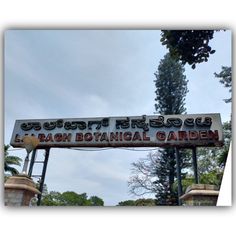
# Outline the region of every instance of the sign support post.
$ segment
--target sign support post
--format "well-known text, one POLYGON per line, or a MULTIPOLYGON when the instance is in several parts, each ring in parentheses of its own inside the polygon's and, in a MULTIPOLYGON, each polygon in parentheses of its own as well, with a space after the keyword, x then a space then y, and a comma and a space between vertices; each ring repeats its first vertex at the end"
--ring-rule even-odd
POLYGON ((193 165, 194 174, 195 184, 198 184, 199 182, 198 171, 197 162, 196 147, 197 146, 193 147, 192 151, 193 165))
POLYGON ((180 159, 179 148, 177 147, 175 147, 176 161, 177 178, 178 186, 178 205, 182 205, 182 200, 180 198, 182 195, 182 179, 181 174, 180 159))
POLYGON ((45 158, 42 172, 42 176, 41 176, 39 188, 40 194, 38 194, 38 197, 37 206, 39 206, 41 202, 41 200, 43 189, 44 183, 46 172, 48 162, 50 150, 50 148, 46 148, 48 149, 45 149, 45 158))
POLYGON ((35 160, 36 154, 36 149, 34 149, 31 156, 30 166, 29 167, 28 176, 31 177, 32 173, 35 160))

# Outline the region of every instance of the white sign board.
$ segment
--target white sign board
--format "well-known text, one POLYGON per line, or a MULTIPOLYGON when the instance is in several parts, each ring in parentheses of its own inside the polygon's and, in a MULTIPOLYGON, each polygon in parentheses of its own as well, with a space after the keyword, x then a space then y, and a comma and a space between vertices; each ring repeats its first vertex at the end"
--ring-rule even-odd
POLYGON ((178 146, 182 147, 201 146, 219 146, 223 145, 223 138, 220 114, 188 114, 184 115, 167 115, 163 116, 159 115, 150 116, 112 117, 86 118, 52 119, 16 120, 13 133, 10 144, 14 147, 23 147, 23 138, 26 136, 34 136, 40 140, 40 144, 36 148, 62 147, 148 147, 174 147, 178 146))

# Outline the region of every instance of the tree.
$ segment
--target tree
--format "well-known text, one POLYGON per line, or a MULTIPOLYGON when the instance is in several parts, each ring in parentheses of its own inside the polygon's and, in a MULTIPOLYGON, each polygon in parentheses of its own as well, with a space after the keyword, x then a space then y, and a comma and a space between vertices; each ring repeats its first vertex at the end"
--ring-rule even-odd
MULTIPOLYGON (((177 195, 173 188, 173 186, 176 174, 175 167, 175 153, 173 148, 166 148, 158 151, 158 152, 149 154, 147 158, 132 164, 132 175, 128 183, 131 193, 140 196, 145 194, 156 193, 156 204, 161 205, 173 205, 177 204, 177 195)), ((163 115, 176 114, 183 114, 186 110, 184 106, 185 97, 188 91, 187 86, 188 82, 184 73, 184 69, 183 65, 172 58, 170 54, 166 54, 158 66, 158 70, 155 74, 156 78, 155 83, 156 89, 155 108, 157 112, 163 115)), ((185 166, 188 162, 183 158, 182 166, 185 166)), ((183 157, 185 156, 183 152, 182 154, 183 157)))
POLYGON ((137 162, 132 163, 131 174, 132 174, 128 182, 129 187, 131 193, 137 196, 141 196, 145 195, 159 192, 160 195, 161 193, 161 189, 165 189, 165 182, 161 181, 159 181, 160 177, 158 176, 157 169, 163 167, 163 171, 159 173, 166 173, 167 168, 161 162, 161 158, 158 152, 154 153, 150 152, 146 158, 142 158, 137 162))
MULTIPOLYGON (((220 73, 214 73, 214 74, 216 78, 220 78, 220 83, 221 83, 225 86, 223 87, 229 88, 229 91, 231 94, 232 90, 232 76, 231 67, 222 66, 222 69, 220 73)), ((230 99, 224 99, 225 102, 228 103, 232 101, 232 98, 228 98, 230 99)))
POLYGON ((224 144, 223 148, 220 149, 218 155, 219 155, 218 160, 218 165, 222 168, 224 168, 227 158, 229 150, 231 139, 232 141, 232 134, 231 121, 228 121, 223 123, 223 132, 224 140, 224 144))
POLYGON ((119 202, 117 206, 155 206, 155 200, 150 198, 149 199, 141 198, 142 199, 132 200, 128 200, 119 202))
POLYGON ((228 122, 224 122, 223 124, 223 128, 224 146, 219 148, 220 147, 210 148, 199 148, 198 151, 199 160, 198 161, 198 169, 200 174, 211 173, 209 172, 217 170, 219 172, 223 172, 224 168, 227 158, 230 144, 232 136, 231 129, 231 123, 230 121, 228 122))
MULTIPOLYGON (((139 161, 132 163, 131 174, 128 184, 131 194, 138 196, 148 195, 153 193, 156 194, 156 205, 173 205, 177 204, 177 188, 174 187, 176 173, 175 172, 175 165, 174 152, 171 157, 169 152, 174 150, 172 149, 164 149, 156 152, 150 152, 146 158, 139 159, 139 161)), ((180 150, 181 160, 181 169, 185 169, 186 172, 182 171, 182 178, 186 178, 184 177, 187 176, 187 168, 191 166, 190 160, 191 156, 191 153, 184 150, 180 150)))
MULTIPOLYGON (((222 148, 218 154, 219 157, 218 162, 218 163, 220 167, 224 167, 227 159, 229 148, 232 136, 231 119, 229 122, 225 122, 223 125, 224 144, 223 148, 222 148)), ((229 91, 231 94, 232 90, 232 72, 231 67, 222 66, 222 69, 220 73, 214 73, 214 74, 216 78, 220 78, 220 83, 221 83, 225 86, 223 87, 229 88, 229 91)), ((232 95, 230 98, 226 99, 223 100, 227 103, 233 102, 232 101, 232 95)))
MULTIPOLYGON (((62 206, 62 201, 63 203, 62 197, 60 192, 52 191, 49 192, 51 193, 44 195, 46 196, 42 196, 41 205, 44 206, 62 206)), ((36 204, 37 200, 36 200, 34 205, 36 206, 36 204)))
MULTIPOLYGON (((186 177, 182 179, 182 189, 183 193, 186 192, 187 187, 188 187, 195 183, 195 182, 194 178, 192 174, 188 174, 185 176, 186 177)), ((173 186, 173 187, 176 192, 178 191, 178 183, 176 179, 173 186)))
POLYGON ((163 115, 176 114, 183 114, 186 110, 184 106, 186 104, 184 103, 186 95, 188 91, 187 86, 188 81, 184 73, 185 71, 183 66, 178 62, 171 57, 169 53, 164 56, 160 63, 158 67, 158 71, 154 74, 156 78, 155 82, 156 90, 155 92, 156 96, 155 100, 159 103, 155 103, 155 107, 156 111, 163 115))
POLYGON ((89 200, 92 206, 104 206, 104 201, 100 198, 96 196, 93 196, 89 198, 89 200))
POLYGON ((102 206, 104 205, 104 201, 100 198, 96 196, 93 196, 88 199, 87 194, 85 193, 79 194, 75 192, 71 191, 67 191, 62 193, 54 191, 50 191, 50 193, 43 196, 42 195, 41 205, 44 206, 102 206))
MULTIPOLYGON (((222 147, 214 147, 210 148, 208 147, 204 147, 198 148, 197 152, 198 162, 198 168, 199 182, 202 184, 212 184, 217 186, 220 187, 223 175, 225 163, 228 155, 228 152, 231 139, 231 123, 229 122, 224 122, 223 124, 223 128, 224 146, 222 147)), ((191 169, 187 169, 186 177, 182 180, 183 192, 185 191, 188 186, 194 183, 194 178, 191 169)), ((177 189, 177 183, 175 180, 174 189, 178 190, 177 189)))
POLYGON ((198 148, 198 153, 197 151, 198 159, 198 171, 201 185, 202 184, 212 184, 217 186, 220 187, 221 181, 223 174, 223 168, 220 167, 219 162, 219 155, 221 151, 221 148, 213 147, 215 148, 209 148, 201 147, 203 148, 198 148))
POLYGON ((133 200, 125 200, 127 201, 123 201, 119 202, 117 206, 135 206, 135 201, 133 200))
POLYGON ((61 194, 62 204, 62 205, 67 206, 86 206, 90 205, 90 203, 88 199, 87 200, 87 195, 86 193, 78 194, 72 191, 66 191, 68 192, 64 192, 61 194))
POLYGON ((148 199, 141 198, 143 199, 139 199, 135 201, 135 206, 155 206, 156 204, 155 205, 155 200, 150 198, 148 199))
MULTIPOLYGON (((188 91, 187 86, 188 82, 184 73, 184 69, 183 65, 179 62, 173 59, 168 52, 158 66, 158 70, 155 74, 156 78, 155 82, 156 90, 156 98, 155 101, 159 102, 155 104, 156 111, 163 115, 174 114, 181 114, 186 112, 185 105, 185 98, 188 91)), ((173 189, 174 179, 176 175, 175 166, 175 153, 173 148, 167 148, 159 151, 161 160, 159 161, 160 165, 157 166, 156 173, 158 177, 158 182, 162 184, 162 188, 158 188, 158 190, 156 194, 157 204, 177 204, 177 198, 176 193, 173 189)), ((184 162, 180 163, 183 167, 184 162)))
POLYGON ((192 66, 193 70, 195 68, 197 63, 200 63, 208 61, 209 56, 215 52, 209 45, 209 41, 213 38, 214 30, 161 30, 161 40, 162 44, 166 46, 169 51, 170 55, 175 59, 181 61, 184 65, 187 63, 192 66))
POLYGON ((22 159, 20 157, 16 156, 9 155, 9 151, 10 145, 4 145, 4 170, 5 172, 9 172, 11 175, 15 175, 19 174, 18 170, 14 167, 12 167, 12 165, 15 166, 13 165, 21 166, 21 163, 22 159))

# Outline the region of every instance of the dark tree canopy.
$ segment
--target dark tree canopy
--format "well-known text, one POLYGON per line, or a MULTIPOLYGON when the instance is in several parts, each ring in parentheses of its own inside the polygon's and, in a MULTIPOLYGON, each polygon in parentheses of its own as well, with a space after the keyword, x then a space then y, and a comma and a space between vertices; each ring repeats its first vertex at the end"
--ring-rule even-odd
POLYGON ((193 70, 196 66, 196 64, 208 61, 209 56, 215 52, 209 45, 209 41, 213 38, 214 30, 161 30, 161 40, 162 44, 166 46, 169 51, 170 55, 177 60, 181 61, 184 65, 187 63, 192 66, 193 70))
MULTIPOLYGON (((215 77, 220 79, 220 83, 221 83, 225 86, 223 87, 229 88, 229 91, 231 94, 232 90, 232 76, 231 67, 222 66, 222 69, 220 73, 214 73, 215 77)), ((228 98, 230 99, 224 99, 225 102, 228 103, 232 101, 232 98, 228 98)))

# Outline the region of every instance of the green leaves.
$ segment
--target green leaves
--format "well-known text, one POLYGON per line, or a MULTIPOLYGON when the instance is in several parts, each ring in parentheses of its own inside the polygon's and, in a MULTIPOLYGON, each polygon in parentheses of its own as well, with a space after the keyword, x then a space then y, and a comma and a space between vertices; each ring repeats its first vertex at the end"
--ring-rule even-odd
POLYGON ((186 110, 184 107, 185 103, 184 103, 186 95, 188 91, 187 86, 188 81, 184 73, 184 69, 183 65, 171 57, 171 56, 168 52, 160 62, 157 70, 154 74, 156 78, 155 83, 156 88, 155 92, 156 96, 155 101, 157 101, 155 108, 157 112, 164 115, 171 114, 183 114, 186 110))
POLYGON ((149 199, 141 198, 142 199, 132 200, 128 200, 119 202, 117 206, 155 206, 155 200, 150 198, 149 199))
POLYGON ((104 201, 100 198, 96 196, 92 196, 92 198, 91 196, 89 200, 90 200, 92 206, 103 206, 104 205, 104 201))
POLYGON ((51 193, 45 195, 42 200, 41 203, 42 206, 102 206, 104 205, 104 201, 100 198, 96 196, 92 196, 89 200, 86 193, 79 194, 75 192, 71 191, 67 191, 62 193, 53 191, 49 192, 51 193))
MULTIPOLYGON (((220 83, 221 83, 225 86, 223 87, 229 88, 229 92, 231 93, 232 91, 232 74, 231 67, 222 66, 222 69, 220 73, 214 73, 215 77, 220 79, 220 83)), ((230 99, 224 99, 225 102, 228 103, 232 101, 232 98, 228 98, 230 99)))
MULTIPOLYGON (((131 193, 135 195, 139 196, 151 193, 154 193, 156 198, 154 202, 158 205, 177 205, 177 193, 174 191, 173 186, 176 175, 175 164, 175 157, 173 148, 166 148, 154 153, 150 153, 148 157, 140 160, 132 164, 132 175, 128 183, 131 193)), ((156 96, 155 101, 156 101, 155 106, 156 111, 160 114, 166 115, 171 114, 183 114, 186 110, 184 106, 185 97, 188 91, 187 86, 188 81, 184 73, 184 68, 182 64, 171 57, 171 56, 168 52, 160 62, 157 70, 154 74, 156 78, 155 83, 156 88, 155 92, 156 96)), ((186 167, 188 161, 187 155, 183 155, 181 166, 186 167)), ((176 40, 174 38, 170 40, 176 40)))
POLYGON ((212 39, 214 34, 214 30, 162 30, 161 37, 160 42, 161 40, 162 45, 165 45, 169 51, 171 57, 175 59, 180 61, 184 66, 187 62, 195 70, 196 64, 208 61, 209 55, 215 53, 208 44, 211 39, 212 39))
POLYGON ((18 170, 14 167, 13 166, 15 165, 20 166, 21 164, 22 159, 20 157, 14 156, 9 155, 8 151, 10 147, 9 145, 4 145, 4 170, 5 172, 9 172, 11 175, 15 175, 19 174, 18 170))

